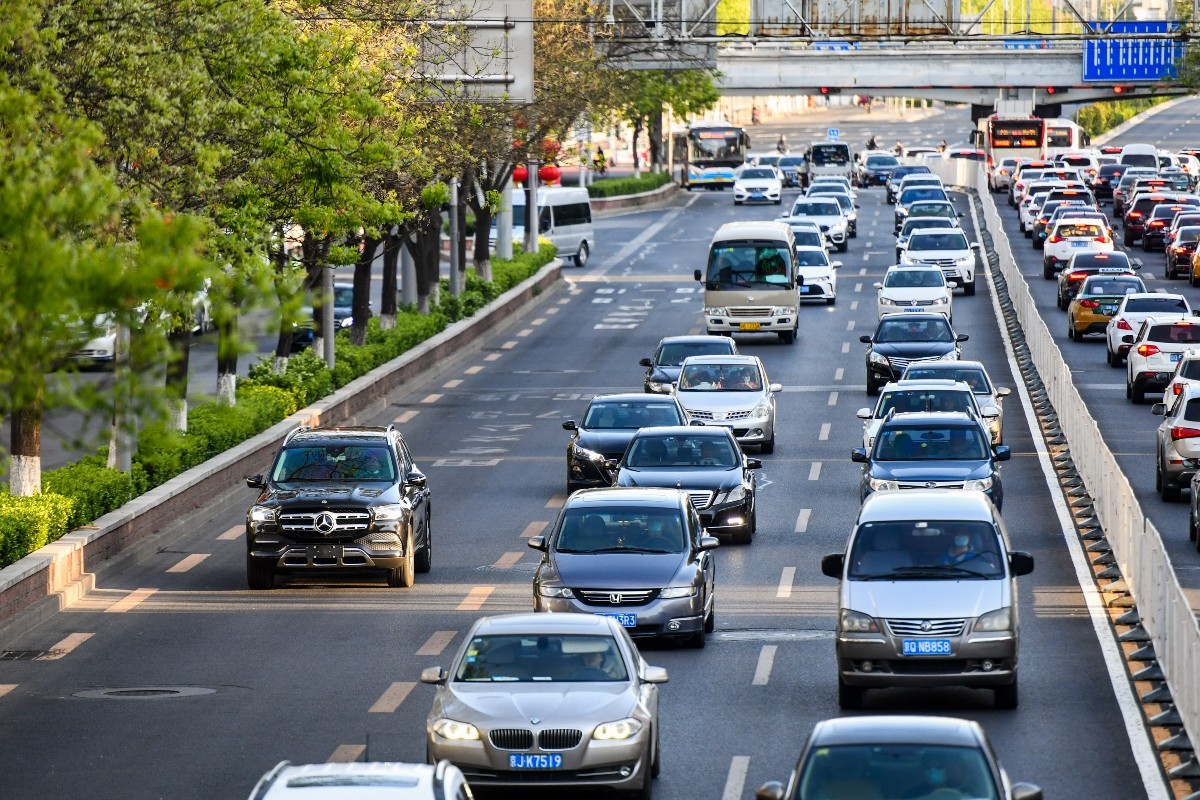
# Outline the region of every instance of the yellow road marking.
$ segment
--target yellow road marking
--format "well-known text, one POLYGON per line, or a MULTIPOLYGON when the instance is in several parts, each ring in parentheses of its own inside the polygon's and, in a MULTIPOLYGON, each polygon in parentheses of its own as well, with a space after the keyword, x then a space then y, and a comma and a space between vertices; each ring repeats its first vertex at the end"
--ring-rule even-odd
POLYGON ((104 613, 124 613, 136 607, 157 592, 158 588, 140 588, 130 592, 129 594, 106 609, 104 613))
POLYGON ((190 570, 208 558, 210 554, 192 554, 187 556, 173 566, 165 570, 169 573, 184 573, 190 570))
POLYGON ((326 761, 329 763, 351 763, 356 761, 362 756, 366 749, 366 745, 360 744, 352 744, 348 745, 339 745, 326 761))
POLYGON ((549 523, 546 521, 535 521, 529 523, 521 533, 521 537, 527 538, 539 535, 543 532, 549 523))
POLYGON ((511 551, 503 554, 492 566, 498 569, 506 569, 510 568, 516 564, 525 553, 518 551, 511 551))
MULTIPOLYGON (((383 693, 375 703, 368 709, 368 713, 394 713, 415 687, 415 682, 393 682, 383 693)), ((357 760, 357 756, 348 760, 357 760)))
POLYGON ((231 541, 240 538, 245 529, 245 524, 239 524, 220 534, 217 538, 220 541, 231 541))
POLYGON ((413 419, 420 413, 420 409, 411 409, 403 412, 395 421, 396 424, 405 424, 409 422, 413 419))
POLYGON ((435 403, 439 400, 442 399, 443 395, 436 393, 431 393, 421 400, 420 402, 424 404, 430 404, 435 403))
POLYGON ((457 631, 435 631, 429 638, 421 648, 416 651, 416 656, 435 656, 440 655, 453 639, 457 635, 457 631))
POLYGON ((37 660, 57 660, 62 658, 72 652, 80 645, 95 635, 94 633, 73 633, 68 636, 50 648, 48 652, 38 658, 37 660))
POLYGON ((497 587, 491 586, 478 586, 471 589, 464 600, 457 606, 456 610, 463 611, 476 611, 480 609, 495 589, 497 587))

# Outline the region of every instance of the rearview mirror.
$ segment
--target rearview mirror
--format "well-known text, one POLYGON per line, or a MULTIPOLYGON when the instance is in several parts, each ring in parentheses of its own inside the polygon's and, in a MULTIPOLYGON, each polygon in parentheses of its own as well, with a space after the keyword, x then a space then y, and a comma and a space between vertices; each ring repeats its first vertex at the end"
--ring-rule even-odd
POLYGON ((1003 398, 1009 396, 1011 393, 1011 389, 1007 388, 997 388, 996 393, 997 397, 1003 398))
POLYGON ((770 781, 760 786, 755 792, 755 800, 783 800, 784 796, 784 787, 782 783, 778 781, 770 781))
POLYGON ((977 242, 972 242, 970 245, 971 249, 978 251, 982 250, 982 244, 977 242))
POLYGON ((772 393, 779 393, 783 391, 783 385, 780 383, 771 383, 769 386, 769 391, 772 393))
POLYGON ((762 460, 755 458, 747 458, 745 463, 746 468, 751 470, 758 469, 762 467, 762 460))
POLYGON ((865 335, 860 335, 859 340, 861 343, 868 344, 872 343, 872 337, 869 335, 863 334, 865 335))
POLYGON ((249 488, 263 489, 267 488, 263 474, 257 473, 246 477, 246 482, 249 488))
POLYGON ((705 551, 717 548, 720 543, 718 537, 705 535, 699 538, 698 543, 698 550, 705 551))
POLYGON ((424 488, 427 484, 427 479, 426 475, 414 469, 409 475, 405 482, 408 485, 415 488, 424 488))
POLYGON ((997 445, 993 448, 994 456, 996 461, 1006 461, 1011 459, 1011 449, 1009 446, 1001 445, 997 445))
POLYGON ((1164 416, 1166 415, 1166 407, 1165 403, 1154 403, 1151 408, 1151 415, 1164 416))
MULTIPOLYGON (((833 261, 830 266, 834 269, 839 268, 843 266, 843 262, 839 261, 833 261)), ((1196 313, 1200 314, 1200 310, 1196 313)))
POLYGON ((435 666, 424 669, 420 674, 420 682, 425 684, 436 685, 442 685, 448 680, 448 674, 444 668, 439 666, 435 666))
POLYGON ((873 288, 880 289, 884 288, 883 283, 881 282, 876 282, 874 283, 873 284, 873 288))
POLYGON ((1032 555, 1026 552, 1020 551, 1013 551, 1008 554, 1010 568, 1014 576, 1020 576, 1030 574, 1034 568, 1034 559, 1032 555))
POLYGON ((1126 334, 1121 337, 1121 342, 1124 344, 1132 344, 1134 340, 1134 336, 1131 334, 1126 334))
POLYGON ((668 682, 669 678, 666 668, 654 666, 647 666, 644 670, 643 683, 660 684, 668 682))
POLYGON ((844 567, 844 554, 839 553, 823 556, 821 563, 821 570, 824 575, 835 578, 841 578, 844 567))
POLYGON ((990 419, 998 418, 1000 415, 1000 410, 992 408, 982 409, 982 417, 990 419))
POLYGON ((562 429, 570 431, 574 431, 578 429, 576 424, 574 420, 568 420, 562 423, 562 429))
POLYGON ((700 270, 696 269, 693 274, 694 278, 697 282, 702 282, 702 274, 700 270))
POLYGON ((652 359, 648 358, 643 358, 639 361, 639 365, 645 367, 650 368, 653 364, 652 359))
POLYGON ((955 342, 964 342, 969 340, 969 334, 957 334, 955 338, 955 342))
POLYGON ((851 450, 851 461, 857 463, 866 463, 868 459, 865 448, 856 448, 851 450))
POLYGON ((856 414, 857 418, 866 420, 872 418, 872 409, 865 407, 859 409, 856 414))
POLYGON ((545 552, 548 548, 547 540, 545 536, 534 536, 527 540, 527 545, 529 548, 545 552))

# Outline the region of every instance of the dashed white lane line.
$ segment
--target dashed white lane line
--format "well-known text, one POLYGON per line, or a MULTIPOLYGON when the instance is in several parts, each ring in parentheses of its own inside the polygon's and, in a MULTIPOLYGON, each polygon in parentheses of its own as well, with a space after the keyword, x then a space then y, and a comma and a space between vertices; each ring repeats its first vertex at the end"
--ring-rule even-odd
POLYGON ((491 353, 484 357, 484 361, 493 362, 498 360, 502 357, 502 353, 491 353))
POLYGON ((846 342, 842 344, 841 353, 845 354, 849 352, 850 348, 850 342, 846 342))
POLYGON ((860 293, 863 288, 863 282, 856 282, 853 291, 856 293, 860 293))
POLYGON ((393 682, 382 694, 368 710, 368 713, 394 713, 414 689, 416 684, 412 682, 393 682))
POLYGON ((495 590, 496 586, 477 586, 472 588, 464 599, 455 609, 459 611, 476 611, 480 609, 495 590))
POLYGON ((850 309, 851 311, 855 311, 858 309, 859 305, 859 301, 856 300, 851 302, 850 309))
POLYGON ((399 415, 395 421, 396 424, 406 424, 414 419, 420 413, 420 409, 411 409, 405 411, 399 415))
POLYGON ((548 315, 558 314, 559 310, 557 307, 546 308, 545 313, 548 315))
POLYGON ((821 426, 819 436, 819 441, 828 441, 831 429, 831 423, 823 423, 821 426))
POLYGON ((796 569, 795 567, 786 567, 783 568, 777 590, 777 598, 790 598, 792 591, 796 569))
POLYGON ((0 684, 0 698, 2 698, 13 690, 17 688, 18 684, 0 684))
POLYGON ((493 569, 508 569, 514 566, 520 560, 524 553, 519 551, 513 551, 505 553, 492 564, 493 569))
POLYGON ((527 328, 520 331, 515 335, 521 338, 527 337, 533 333, 533 328, 527 328))
POLYGON ((811 465, 808 479, 811 481, 815 481, 819 480, 822 466, 822 462, 816 461, 811 465))
POLYGON ((366 745, 362 744, 344 744, 338 746, 332 754, 327 758, 327 763, 349 763, 356 762, 366 752, 366 745))
POLYGON ((831 391, 827 403, 828 406, 836 406, 839 396, 839 392, 835 391, 831 391))
POLYGON ((442 389, 454 389, 462 385, 464 381, 460 379, 452 379, 443 384, 442 389))
POLYGON ((506 350, 510 350, 516 347, 518 343, 514 339, 506 342, 501 345, 501 349, 506 350))
POLYGON ((217 540, 222 541, 231 541, 239 539, 244 532, 245 528, 245 524, 240 524, 230 528, 224 532, 217 536, 217 540))
POLYGON ((867 273, 867 267, 862 267, 864 268, 860 268, 859 275, 864 277, 867 273))
POLYGON ((129 611, 136 607, 146 600, 159 590, 156 588, 140 588, 130 592, 129 594, 106 609, 104 613, 124 613, 129 611))
POLYGON ((430 404, 435 403, 441 399, 442 399, 444 395, 437 393, 432 393, 424 397, 420 402, 423 404, 430 404))
MULTIPOLYGON (((564 305, 572 301, 570 297, 565 297, 557 301, 559 305, 564 305)), ((578 290, 572 289, 571 292, 574 293, 581 293, 583 290, 578 290)))
POLYGON ((847 326, 846 331, 850 331, 854 330, 855 326, 855 320, 850 320, 847 322, 847 326))
POLYGON ((777 645, 764 645, 761 649, 752 682, 752 686, 764 686, 768 684, 772 670, 777 650, 777 645))
POLYGON ((808 528, 812 510, 808 508, 800 509, 794 528, 794 533, 806 533, 808 528))
POLYGON ((844 378, 845 371, 843 367, 836 368, 834 379, 836 381, 842 381, 844 378))
POLYGON ((520 535, 524 538, 528 538, 539 535, 543 532, 549 523, 546 521, 533 521, 527 525, 520 535))
POLYGON ((192 554, 187 556, 166 570, 167 573, 185 573, 209 558, 210 554, 192 554))
POLYGON ((59 642, 54 645, 45 653, 37 658, 38 661, 51 660, 59 660, 72 652, 82 644, 94 636, 94 633, 72 633, 59 642))
POLYGON ((441 654, 454 638, 457 634, 457 631, 435 631, 423 645, 416 652, 416 656, 437 656, 441 654))
POLYGON ((730 768, 722 795, 722 800, 741 800, 748 772, 750 756, 734 756, 731 761, 730 768))
POLYGON ((533 326, 539 326, 543 325, 547 320, 543 317, 541 318, 536 318, 529 323, 533 326))
POLYGON ((464 370, 464 374, 469 375, 475 375, 480 373, 486 368, 481 365, 476 365, 468 368, 464 370))

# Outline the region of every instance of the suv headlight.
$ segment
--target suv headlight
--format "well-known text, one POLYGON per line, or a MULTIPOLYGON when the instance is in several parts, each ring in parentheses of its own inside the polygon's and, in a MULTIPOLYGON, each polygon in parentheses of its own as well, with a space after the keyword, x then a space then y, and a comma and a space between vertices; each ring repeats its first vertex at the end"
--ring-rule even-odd
POLYGON ((578 459, 592 461, 604 461, 605 459, 603 455, 599 453, 583 448, 573 443, 571 446, 571 454, 578 459))
POLYGON ((659 392, 670 392, 673 386, 673 383, 669 382, 647 381, 647 385, 652 391, 659 392))
POLYGON ((974 631, 1007 631, 1012 629, 1013 616, 1011 607, 1003 607, 982 615, 978 617, 974 626, 974 631))
MULTIPOLYGON (((934 360, 943 361, 952 361, 957 360, 958 356, 954 350, 952 350, 938 357, 934 360)), ((957 344, 956 347, 957 350, 957 344)))
POLYGON ((796 312, 796 306, 774 306, 771 311, 772 316, 789 315, 794 315, 796 312))
POLYGON ((275 507, 261 506, 256 506, 250 508, 248 515, 250 520, 254 522, 276 522, 278 511, 275 507))
POLYGON ((706 307, 702 310, 705 315, 716 316, 724 316, 728 313, 725 307, 706 307))
POLYGON ((880 297, 878 302, 882 305, 887 305, 889 306, 898 304, 896 300, 890 298, 884 297, 880 297))
POLYGON ((640 732, 643 726, 639 720, 632 718, 627 718, 617 721, 605 723, 597 726, 593 734, 593 740, 623 740, 631 738, 640 732))
POLYGON ((538 594, 542 597, 564 599, 574 599, 573 591, 569 588, 560 586, 556 586, 538 585, 538 594))
POLYGON ((433 722, 432 731, 443 738, 456 741, 475 741, 481 738, 479 730, 474 725, 445 718, 433 722))
POLYGON ((991 489, 993 484, 993 477, 988 477, 986 478, 973 480, 969 480, 964 483, 964 489, 966 490, 985 491, 991 489))
POLYGON ((842 609, 840 613, 839 628, 840 632, 852 632, 856 633, 879 632, 879 627, 875 619, 863 613, 848 609, 842 609))
POLYGON ((886 479, 879 479, 873 478, 869 480, 870 488, 874 491, 890 491, 899 489, 896 480, 886 479))
POLYGON ((886 365, 890 363, 889 362, 887 357, 873 351, 870 354, 870 362, 877 364, 886 365))
POLYGON ((375 521, 396 521, 403 519, 409 510, 409 507, 403 504, 390 504, 380 506, 373 509, 373 512, 375 521))
POLYGON ((723 493, 718 494, 715 503, 720 504, 744 500, 747 495, 747 489, 744 484, 741 484, 723 493))
POLYGON ((692 597, 696 595, 696 588, 693 586, 683 586, 679 587, 666 587, 661 590, 659 595, 660 599, 674 599, 692 597))

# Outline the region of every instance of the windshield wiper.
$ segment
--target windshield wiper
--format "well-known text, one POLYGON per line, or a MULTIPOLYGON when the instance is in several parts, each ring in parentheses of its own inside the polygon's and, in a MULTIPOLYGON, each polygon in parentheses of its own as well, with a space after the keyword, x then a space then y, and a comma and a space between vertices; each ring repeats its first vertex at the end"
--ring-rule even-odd
POLYGON ((669 554, 676 551, 667 551, 659 549, 655 549, 632 547, 611 547, 585 551, 581 551, 594 554, 615 553, 619 552, 638 553, 669 554))
POLYGON ((939 575, 944 574, 967 575, 978 577, 984 577, 983 573, 965 568, 955 565, 919 565, 921 566, 900 567, 896 568, 891 572, 906 575, 911 575, 934 574, 939 575))

